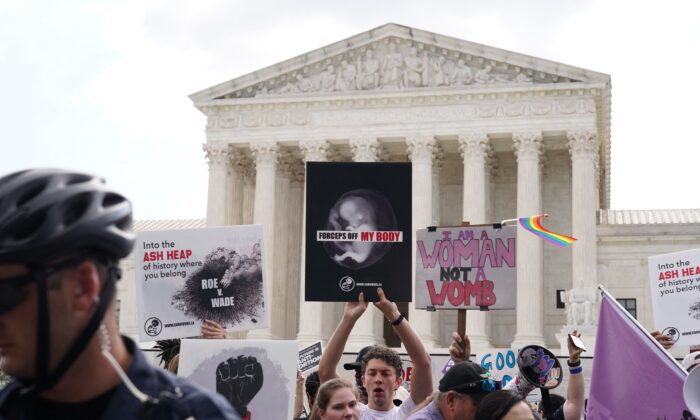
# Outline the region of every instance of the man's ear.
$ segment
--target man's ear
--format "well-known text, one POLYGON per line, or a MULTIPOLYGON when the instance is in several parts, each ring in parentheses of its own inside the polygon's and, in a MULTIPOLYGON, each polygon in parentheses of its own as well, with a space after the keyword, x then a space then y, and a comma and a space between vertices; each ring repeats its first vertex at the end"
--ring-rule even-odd
POLYGON ((397 387, 400 387, 403 381, 403 377, 402 376, 398 376, 396 381, 396 385, 395 390, 399 388, 397 387))
POLYGON ((74 309, 81 311, 89 311, 99 299, 100 287, 100 280, 96 265, 91 261, 84 261, 76 268, 76 279, 74 291, 74 309))

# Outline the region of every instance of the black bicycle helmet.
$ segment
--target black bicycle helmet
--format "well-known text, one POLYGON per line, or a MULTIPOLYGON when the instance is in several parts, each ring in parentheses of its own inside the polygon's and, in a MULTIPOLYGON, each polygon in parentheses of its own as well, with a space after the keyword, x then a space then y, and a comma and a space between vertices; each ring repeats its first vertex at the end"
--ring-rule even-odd
POLYGON ((57 169, 33 169, 13 173, 0 178, 0 263, 12 263, 41 264, 50 262, 59 257, 87 251, 116 260, 126 257, 132 250, 135 238, 132 228, 132 210, 130 202, 124 197, 106 186, 103 179, 92 175, 57 169))

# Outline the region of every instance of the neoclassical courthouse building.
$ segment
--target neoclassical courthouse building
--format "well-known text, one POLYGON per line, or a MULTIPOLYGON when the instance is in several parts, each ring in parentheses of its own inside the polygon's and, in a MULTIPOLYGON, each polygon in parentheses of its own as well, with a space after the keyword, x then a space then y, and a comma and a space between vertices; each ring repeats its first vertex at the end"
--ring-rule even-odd
MULTIPOLYGON (((559 350, 562 334, 578 327, 587 343, 594 341, 598 296, 596 285, 603 284, 647 329, 653 326, 647 267, 647 256, 700 247, 700 210, 610 210, 611 148, 611 81, 609 75, 390 23, 192 94, 193 105, 207 117, 204 153, 209 166, 207 220, 137 221, 136 229, 149 230, 257 223, 264 225, 270 328, 248 332, 248 338, 296 339, 304 343, 327 340, 342 314, 342 303, 304 302, 304 165, 306 161, 411 162, 413 197, 413 227, 488 223, 547 212, 546 227, 579 238, 573 246, 559 249, 530 234, 517 235, 517 310, 467 312, 467 329, 475 349, 540 343, 559 350)), ((446 348, 457 321, 456 311, 426 312, 407 305, 410 322, 430 348, 446 348)), ((353 331, 348 347, 353 351, 369 343, 393 343, 390 329, 372 306, 353 331)), ((136 335, 137 324, 132 261, 127 260, 125 281, 119 287, 121 331, 136 335)))

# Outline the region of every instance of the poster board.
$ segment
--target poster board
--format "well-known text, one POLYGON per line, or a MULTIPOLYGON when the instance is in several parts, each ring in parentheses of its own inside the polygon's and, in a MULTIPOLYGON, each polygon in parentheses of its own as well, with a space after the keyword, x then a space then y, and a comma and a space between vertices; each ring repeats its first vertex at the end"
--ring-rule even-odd
POLYGON ((382 287, 388 299, 397 302, 407 302, 412 300, 411 286, 412 226, 411 163, 380 163, 308 162, 306 177, 306 206, 305 301, 356 301, 360 292, 364 292, 365 301, 378 301, 376 289, 382 287))
POLYGON ((150 341, 175 338, 199 336, 202 321, 209 319, 218 323, 231 332, 268 327, 268 316, 264 303, 265 289, 264 256, 262 225, 247 225, 211 228, 144 232, 138 234, 134 252, 134 266, 139 322, 139 341, 150 341))
POLYGON ((676 345, 686 346, 700 344, 700 248, 673 253, 648 257, 648 265, 650 285, 650 293, 654 316, 655 327, 664 334, 669 335, 676 345))
POLYGON ((322 346, 321 342, 317 342, 313 344, 300 350, 299 349, 298 370, 305 373, 314 369, 319 365, 322 354, 322 346))
POLYGON ((244 407, 251 414, 250 419, 287 420, 291 418, 294 401, 297 363, 297 345, 296 341, 272 340, 223 340, 187 339, 182 341, 178 372, 178 376, 183 377, 211 391, 220 393, 236 408, 244 407))
POLYGON ((514 309, 516 304, 516 240, 517 228, 513 226, 495 228, 491 225, 476 225, 472 226, 446 227, 416 230, 416 308, 425 309, 432 307, 436 309, 479 309, 483 306, 489 309, 514 309))
POLYGON ((493 379, 499 381, 504 386, 514 378, 518 373, 517 358, 518 352, 513 349, 502 349, 492 348, 481 353, 477 353, 476 359, 472 360, 491 372, 493 379))

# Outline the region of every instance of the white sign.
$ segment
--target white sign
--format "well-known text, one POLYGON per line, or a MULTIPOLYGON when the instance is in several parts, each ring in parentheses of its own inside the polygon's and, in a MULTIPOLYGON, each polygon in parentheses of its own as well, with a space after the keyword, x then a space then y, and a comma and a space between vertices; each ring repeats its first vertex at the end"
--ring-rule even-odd
POLYGON ((656 329, 671 337, 675 344, 684 346, 700 344, 700 248, 686 251, 649 257, 648 261, 650 284, 650 289, 656 329))
POLYGON ((249 413, 251 419, 288 420, 292 417, 292 409, 294 401, 298 356, 296 341, 270 340, 223 340, 187 339, 182 341, 178 372, 178 376, 184 377, 208 390, 216 392, 224 396, 243 417, 249 413))
POLYGON ((472 361, 480 364, 481 366, 490 371, 494 380, 501 382, 503 386, 504 386, 513 379, 518 372, 517 359, 517 351, 510 349, 490 349, 483 353, 478 353, 476 358, 472 361))
POLYGON ((265 281, 262 230, 261 225, 249 225, 214 228, 144 232, 139 233, 133 255, 139 319, 139 341, 150 341, 175 338, 199 336, 202 322, 207 319, 215 321, 231 332, 268 327, 268 316, 264 305, 265 281))

